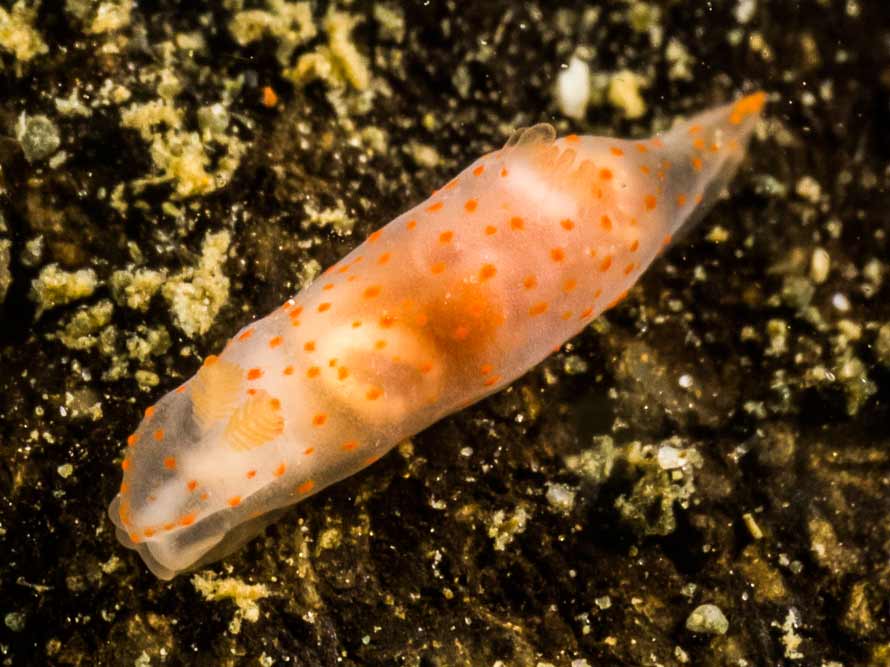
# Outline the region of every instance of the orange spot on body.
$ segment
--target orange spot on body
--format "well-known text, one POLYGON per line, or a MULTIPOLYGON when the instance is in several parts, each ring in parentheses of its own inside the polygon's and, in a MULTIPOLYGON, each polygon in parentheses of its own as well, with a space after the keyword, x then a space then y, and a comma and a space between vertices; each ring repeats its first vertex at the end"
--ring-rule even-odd
POLYGON ((481 176, 485 169, 485 165, 480 165, 475 168, 474 168, 472 172, 474 176, 481 176))
POLYGON ((492 278, 496 275, 497 271, 496 267, 492 264, 484 264, 480 270, 480 279, 484 281, 492 278))
POLYGON ((153 438, 157 441, 162 441, 164 438, 164 430, 162 429, 157 429, 153 434, 153 438))
POLYGON ((188 526, 194 523, 196 517, 196 513, 191 513, 184 515, 180 518, 179 523, 182 526, 188 526))
POLYGON ((251 479, 255 478, 256 474, 256 470, 251 469, 250 471, 249 469, 245 475, 247 479, 251 479))
POLYGON ((344 443, 341 447, 344 451, 351 451, 355 450, 358 446, 358 442, 354 440, 351 440, 344 443))
POLYGON ((294 367, 289 365, 283 369, 283 374, 287 376, 293 375, 294 371, 294 367))
POLYGON ((253 329, 248 329, 238 336, 238 340, 243 342, 244 341, 248 340, 253 334, 253 329))
POLYGON ((569 143, 575 143, 579 141, 580 140, 577 134, 570 134, 565 136, 565 141, 569 143))
POLYGON ((560 248, 553 248, 550 253, 551 259, 555 262, 562 262, 565 258, 565 252, 560 248))
POLYGON ((538 302, 529 308, 529 316, 538 316, 544 314, 548 308, 548 304, 545 302, 538 302))
POLYGON ((703 163, 701 159, 697 157, 696 157, 692 159, 692 165, 695 171, 701 171, 703 167, 703 163))
POLYGON ((564 281, 562 289, 565 293, 569 293, 574 290, 577 286, 577 280, 569 278, 564 281))
POLYGON ((138 438, 136 434, 132 434, 127 437, 127 445, 131 447, 135 445, 138 439, 138 438))
POLYGON ((155 407, 154 406, 150 406, 145 409, 144 414, 145 418, 150 418, 154 415, 155 411, 155 407))
POLYGON ((560 226, 567 231, 572 230, 575 226, 573 221, 569 219, 564 219, 560 221, 560 226))
POLYGON ((254 380, 258 379, 262 377, 263 373, 262 369, 256 368, 252 368, 248 370, 246 378, 249 380, 254 380))
POLYGON ((494 368, 492 364, 487 363, 482 365, 480 369, 480 373, 484 376, 485 375, 487 375, 492 372, 494 368))
POLYGON ((282 462, 276 468, 272 474, 276 477, 280 477, 284 475, 286 468, 286 464, 282 462))
POLYGON ((677 205, 681 207, 685 205, 687 200, 686 195, 680 193, 677 197, 677 205))
POLYGON ((510 219, 510 227, 514 230, 520 230, 524 229, 524 222, 522 218, 517 216, 515 216, 510 219))
POLYGON ((198 484, 199 483, 195 480, 189 480, 186 485, 189 492, 193 491, 197 488, 198 484))
POLYGON ((378 241, 382 234, 382 230, 376 230, 368 236, 367 240, 371 243, 376 243, 374 242, 378 241))
POLYGON ((387 264, 391 257, 391 255, 389 252, 385 252, 379 257, 377 261, 378 265, 383 265, 387 264))
POLYGON ((377 400, 383 393, 382 389, 374 387, 367 391, 366 396, 367 400, 377 400))
POLYGON ((125 458, 126 459, 123 459, 121 463, 121 467, 124 472, 126 472, 130 469, 131 465, 131 461, 129 459, 125 458))
POLYGON ((634 269, 635 268, 635 264, 634 263, 630 263, 625 267, 624 272, 625 275, 629 275, 634 269))
POLYGON ((163 461, 164 468, 169 469, 167 470, 172 470, 176 468, 176 461, 175 457, 166 457, 163 461))
POLYGON ((657 199, 655 195, 649 195, 645 196, 644 200, 645 208, 648 210, 654 210, 657 203, 657 199))
POLYGON ((491 387, 498 383, 501 379, 501 375, 494 375, 482 381, 485 387, 491 387))
POLYGON ((507 168, 505 167, 504 166, 501 170, 500 175, 502 177, 507 177, 509 173, 507 168))
POLYGON ((470 330, 466 325, 460 325, 455 328, 453 335, 453 339, 460 341, 465 340, 469 336, 470 330))
POLYGON ((630 252, 635 252, 638 250, 639 246, 639 240, 635 240, 630 244, 629 249, 630 252))
POLYGON ((417 221, 412 219, 413 220, 409 220, 406 224, 406 228, 410 231, 415 229, 417 224, 417 221))
POLYGON ((454 232, 449 230, 442 232, 439 236, 439 241, 444 244, 450 243, 454 237, 454 232))
POLYGON ((475 199, 468 199, 464 205, 465 210, 469 213, 475 212, 478 206, 478 201, 475 199))
POLYGON ((537 284, 537 278, 532 275, 528 275, 523 281, 523 286, 527 289, 533 289, 537 284))
POLYGON ((317 377, 320 373, 320 369, 316 366, 311 366, 307 371, 307 377, 312 378, 313 378, 317 377))
POLYGON ((440 261, 433 264, 430 269, 433 274, 439 274, 445 271, 445 263, 440 261))
POLYGON ((485 234, 488 235, 493 235, 496 233, 497 229, 495 226, 489 225, 485 227, 485 234))
POLYGON ((312 421, 313 426, 317 427, 321 427, 326 423, 327 419, 327 415, 323 413, 319 413, 314 415, 312 421))
POLYGON ((241 503, 241 497, 239 496, 234 496, 230 498, 229 498, 227 502, 230 507, 234 508, 240 505, 241 503))
POLYGON ((184 393, 187 389, 187 385, 182 385, 176 389, 174 393, 180 394, 184 393))
POLYGON ((321 313, 326 311, 330 309, 331 307, 331 303, 329 302, 323 302, 317 307, 317 311, 321 313))
POLYGON ((611 147, 610 150, 611 154, 617 157, 623 156, 624 154, 623 150, 617 147, 611 147))
POLYGON ((364 298, 370 299, 379 296, 381 292, 381 287, 377 285, 366 288, 363 293, 364 298))
POLYGON ((310 492, 314 488, 315 484, 313 480, 308 480, 304 482, 297 487, 297 493, 301 494, 305 494, 310 492))
POLYGON ((309 447, 304 450, 303 454, 309 456, 307 455, 312 455, 315 450, 315 448, 313 447, 309 447))
POLYGON ((748 116, 759 113, 762 109, 766 100, 766 95, 762 90, 741 99, 734 105, 730 115, 730 122, 735 125, 739 124, 748 116))
POLYGON ((349 370, 344 366, 339 368, 338 369, 338 379, 341 380, 345 380, 349 375, 349 370))
POLYGON ((442 202, 436 202, 426 207, 426 211, 433 213, 440 211, 444 205, 442 202))
POLYGON ((599 271, 604 272, 608 271, 612 264, 612 256, 608 256, 599 264, 599 271))
POLYGON ((611 219, 608 215, 603 215, 600 220, 602 228, 606 231, 611 231, 613 227, 611 219))
POLYGON ((612 170, 605 168, 600 170, 599 175, 602 180, 611 180, 613 176, 612 170))
POLYGON ((281 345, 283 340, 281 336, 275 336, 269 340, 269 348, 273 349, 281 345))

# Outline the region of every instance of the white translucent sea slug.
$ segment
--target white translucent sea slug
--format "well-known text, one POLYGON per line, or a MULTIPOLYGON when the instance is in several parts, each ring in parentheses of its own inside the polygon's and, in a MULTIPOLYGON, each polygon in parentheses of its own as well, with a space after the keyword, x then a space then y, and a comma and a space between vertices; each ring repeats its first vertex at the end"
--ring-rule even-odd
POLYGON ((108 509, 120 542, 138 552, 152 572, 165 579, 228 554, 256 534, 285 508, 372 463, 403 439, 514 381, 622 298, 679 228, 706 210, 735 173, 766 96, 757 92, 734 103, 701 113, 663 134, 642 141, 571 135, 556 139, 552 127, 542 124, 516 134, 504 148, 481 157, 428 199, 391 221, 276 311, 240 330, 218 356, 209 356, 195 376, 151 406, 127 444, 120 490, 108 509))

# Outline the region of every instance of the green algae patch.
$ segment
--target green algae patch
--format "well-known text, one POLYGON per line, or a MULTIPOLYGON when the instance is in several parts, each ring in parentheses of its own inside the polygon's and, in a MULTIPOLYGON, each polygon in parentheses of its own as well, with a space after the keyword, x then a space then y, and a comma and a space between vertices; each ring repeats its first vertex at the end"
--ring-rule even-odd
POLYGON ((208 331, 220 309, 229 299, 230 280, 222 270, 231 241, 230 233, 226 230, 215 233, 208 233, 202 245, 202 253, 196 267, 187 268, 172 278, 163 287, 162 293, 171 308, 174 322, 186 335, 193 338, 208 331))
POLYGON ((628 70, 623 70, 614 74, 610 79, 607 91, 607 99, 611 105, 622 112, 625 118, 634 119, 642 117, 647 111, 647 107, 641 93, 642 89, 647 86, 647 79, 641 75, 628 70))
POLYGON ((166 272, 141 268, 133 270, 118 270, 113 273, 110 280, 110 286, 114 300, 119 305, 142 312, 147 310, 152 298, 157 292, 166 279, 166 272))
POLYGON ((267 597, 272 593, 265 585, 259 584, 250 585, 234 577, 219 577, 210 570, 193 575, 191 581, 194 587, 206 600, 211 601, 231 600, 238 608, 229 626, 229 630, 236 635, 240 630, 242 619, 254 624, 259 618, 259 608, 258 601, 267 597))
POLYGON ((41 35, 33 26, 39 7, 23 0, 18 0, 9 11, 0 6, 0 48, 13 54, 17 61, 21 63, 27 62, 38 56, 48 52, 48 48, 41 35))
POLYGON ((65 4, 66 11, 81 23, 86 34, 99 35, 118 31, 130 25, 132 17, 132 11, 135 4, 134 0, 108 0, 104 2, 95 2, 95 0, 67 0, 65 4))
POLYGON ((93 305, 82 307, 69 319, 62 330, 58 331, 56 335, 62 344, 70 349, 83 350, 94 347, 99 341, 97 333, 111 322, 114 307, 111 301, 104 299, 93 305))
POLYGON ((349 85, 360 92, 368 89, 371 75, 366 59, 357 49, 351 37, 352 31, 360 19, 349 14, 332 10, 328 12, 324 22, 324 28, 328 38, 328 44, 301 56, 294 67, 285 71, 284 76, 299 86, 315 79, 321 79, 334 88, 342 88, 349 85))
POLYGON ((221 104, 209 105, 198 110, 197 115, 200 132, 187 130, 183 110, 173 104, 172 99, 182 90, 180 81, 166 70, 162 70, 157 90, 161 98, 142 103, 134 103, 120 113, 123 127, 137 130, 142 138, 150 144, 150 155, 157 174, 136 180, 133 184, 138 191, 146 186, 169 182, 173 184, 175 198, 181 199, 208 194, 227 184, 237 168, 246 149, 242 141, 229 132, 229 114, 221 104), (215 144, 225 150, 213 167, 206 148, 215 144))
POLYGON ((38 317, 46 310, 91 296, 98 285, 98 280, 95 272, 91 269, 83 269, 73 272, 63 270, 57 264, 53 263, 43 268, 38 276, 32 282, 30 297, 38 306, 38 317))
POLYGON ((12 276, 9 268, 10 262, 10 251, 11 241, 4 239, 0 239, 0 305, 5 299, 8 289, 12 282, 12 276))
POLYGON ((296 48, 314 38, 317 32, 312 15, 310 2, 289 2, 282 0, 269 0, 266 4, 266 9, 252 9, 237 12, 228 24, 229 32, 240 46, 245 46, 258 41, 268 35, 275 39, 278 43, 276 58, 282 66, 288 65, 296 48))

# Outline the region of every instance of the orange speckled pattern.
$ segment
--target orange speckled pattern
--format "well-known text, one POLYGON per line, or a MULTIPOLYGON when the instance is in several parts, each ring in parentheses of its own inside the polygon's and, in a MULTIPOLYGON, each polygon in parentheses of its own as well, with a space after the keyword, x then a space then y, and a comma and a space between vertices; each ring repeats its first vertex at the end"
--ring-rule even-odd
POLYGON ((285 508, 370 464, 399 442, 441 418, 496 391, 525 373, 606 309, 618 303, 679 228, 704 212, 728 183, 743 157, 745 146, 766 99, 757 92, 734 103, 699 114, 662 135, 639 141, 572 135, 556 140, 551 127, 542 124, 516 134, 503 149, 483 156, 429 198, 381 228, 294 298, 237 333, 219 356, 209 356, 196 376, 146 410, 142 424, 127 440, 121 489, 108 510, 122 544, 137 551, 155 575, 164 579, 226 555, 259 532, 285 508))

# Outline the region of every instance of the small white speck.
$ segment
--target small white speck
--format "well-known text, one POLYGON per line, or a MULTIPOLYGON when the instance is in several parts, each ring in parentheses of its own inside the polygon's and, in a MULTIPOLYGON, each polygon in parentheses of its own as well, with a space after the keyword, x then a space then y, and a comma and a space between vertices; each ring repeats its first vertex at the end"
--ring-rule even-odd
POLYGON ((691 387, 693 383, 693 378, 688 374, 684 374, 678 379, 678 383, 681 388, 687 389, 691 387))
POLYGON ((832 298, 832 304, 837 311, 847 313, 850 309, 850 303, 848 299, 844 294, 840 293, 835 293, 832 298))

